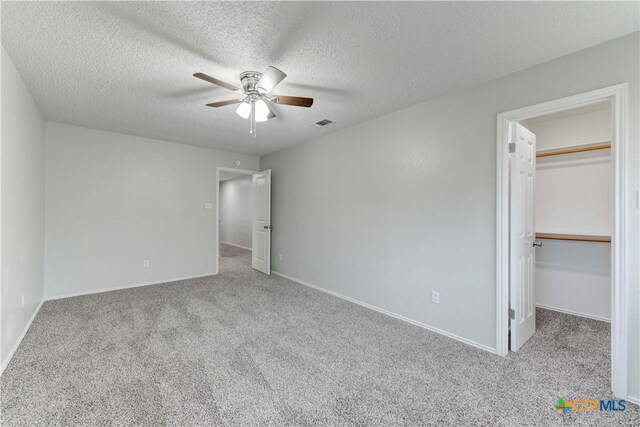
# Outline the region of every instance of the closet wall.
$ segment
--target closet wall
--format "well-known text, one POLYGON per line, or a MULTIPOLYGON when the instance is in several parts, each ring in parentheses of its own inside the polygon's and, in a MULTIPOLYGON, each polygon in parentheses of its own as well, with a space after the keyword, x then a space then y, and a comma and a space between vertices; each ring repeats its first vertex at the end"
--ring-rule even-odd
MULTIPOLYGON (((536 232, 541 233, 611 236, 612 190, 610 149, 580 153, 538 158, 536 180, 536 232)), ((543 246, 536 251, 536 305, 544 307, 603 320, 610 320, 611 270, 611 245, 607 243, 543 240, 543 246)), ((524 125, 537 135, 537 152, 571 146, 609 142, 611 138, 611 111, 608 103, 569 112, 548 116, 527 121, 524 125)))

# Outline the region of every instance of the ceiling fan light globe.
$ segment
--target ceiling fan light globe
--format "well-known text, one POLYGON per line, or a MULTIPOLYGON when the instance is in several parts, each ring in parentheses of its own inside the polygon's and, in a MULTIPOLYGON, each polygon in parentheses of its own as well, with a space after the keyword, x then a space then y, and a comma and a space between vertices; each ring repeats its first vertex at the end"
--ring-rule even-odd
POLYGON ((247 102, 242 102, 238 108, 237 107, 236 113, 241 117, 245 119, 248 119, 251 112, 251 105, 247 102))
POLYGON ((260 99, 255 102, 255 116, 256 122, 262 122, 267 121, 270 117, 269 118, 270 112, 270 110, 268 106, 264 100, 260 99))

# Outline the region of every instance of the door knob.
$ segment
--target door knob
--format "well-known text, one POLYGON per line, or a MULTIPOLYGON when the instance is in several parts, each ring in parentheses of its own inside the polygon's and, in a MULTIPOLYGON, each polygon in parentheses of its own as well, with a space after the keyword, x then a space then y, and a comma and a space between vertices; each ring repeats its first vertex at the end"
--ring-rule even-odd
POLYGON ((272 230, 272 226, 270 225, 266 225, 262 227, 265 229, 267 229, 272 230))
POLYGON ((539 241, 534 241, 533 243, 533 247, 542 247, 543 245, 543 243, 539 241))

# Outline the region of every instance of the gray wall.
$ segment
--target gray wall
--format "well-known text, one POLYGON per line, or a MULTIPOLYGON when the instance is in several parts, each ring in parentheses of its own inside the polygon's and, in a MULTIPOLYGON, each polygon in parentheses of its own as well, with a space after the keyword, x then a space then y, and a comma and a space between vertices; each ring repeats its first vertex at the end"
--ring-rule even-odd
POLYGON ((629 394, 639 397, 639 291, 638 212, 634 202, 638 185, 638 153, 639 33, 630 35, 502 78, 476 88, 452 94, 262 157, 260 167, 273 170, 273 206, 272 268, 279 272, 435 327, 491 348, 495 348, 496 152, 496 117, 498 113, 624 82, 629 82, 629 132, 632 148, 628 166, 627 195, 631 202, 628 207, 628 234, 633 237, 627 269, 631 290, 629 297, 631 328, 629 332, 629 394), (440 305, 430 303, 432 289, 440 292, 440 305))
POLYGON ((47 127, 46 245, 45 292, 48 297, 91 292, 137 284, 162 282, 185 277, 212 274, 217 250, 215 246, 215 191, 217 166, 234 167, 236 158, 240 160, 243 168, 254 170, 258 168, 258 157, 48 122, 47 127), (212 203, 212 209, 205 209, 205 203, 212 203), (150 260, 149 268, 144 267, 144 260, 150 260))
POLYGON ((1 231, 1 329, 0 352, 3 371, 11 353, 32 316, 43 298, 45 179, 45 121, 9 57, 2 47, 1 98, 2 123, 1 130, 1 231))
POLYGON ((252 225, 253 203, 253 180, 251 175, 240 177, 220 182, 220 241, 248 248, 252 247, 252 225))

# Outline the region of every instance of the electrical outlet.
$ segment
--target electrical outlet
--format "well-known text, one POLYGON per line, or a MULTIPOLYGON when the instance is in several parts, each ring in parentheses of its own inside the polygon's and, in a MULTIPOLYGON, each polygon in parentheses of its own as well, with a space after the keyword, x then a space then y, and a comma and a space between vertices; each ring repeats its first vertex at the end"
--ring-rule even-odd
POLYGON ((282 261, 283 259, 283 255, 281 254, 279 254, 279 260, 282 261))
POLYGON ((150 265, 150 261, 148 260, 144 260, 143 264, 144 268, 149 268, 150 265))
POLYGON ((433 291, 432 290, 431 299, 432 303, 439 304, 439 292, 433 291))
POLYGON ((26 296, 22 295, 21 300, 21 307, 24 308, 25 304, 25 297, 26 296))

